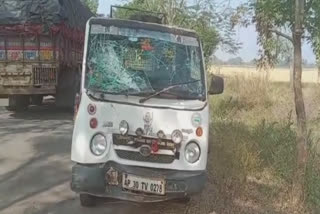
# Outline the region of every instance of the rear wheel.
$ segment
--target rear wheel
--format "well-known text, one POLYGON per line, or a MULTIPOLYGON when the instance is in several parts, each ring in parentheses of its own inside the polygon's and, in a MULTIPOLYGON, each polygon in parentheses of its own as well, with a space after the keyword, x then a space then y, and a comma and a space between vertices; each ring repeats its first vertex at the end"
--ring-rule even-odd
POLYGON ((43 102, 43 95, 34 95, 31 97, 31 101, 32 105, 34 105, 41 106, 43 102))
POLYGON ((96 204, 96 197, 88 194, 80 194, 80 202, 81 206, 86 207, 94 207, 96 204))
POLYGON ((28 95, 10 95, 9 98, 9 105, 7 109, 10 111, 16 111, 18 112, 25 111, 27 110, 30 103, 30 96, 28 95))

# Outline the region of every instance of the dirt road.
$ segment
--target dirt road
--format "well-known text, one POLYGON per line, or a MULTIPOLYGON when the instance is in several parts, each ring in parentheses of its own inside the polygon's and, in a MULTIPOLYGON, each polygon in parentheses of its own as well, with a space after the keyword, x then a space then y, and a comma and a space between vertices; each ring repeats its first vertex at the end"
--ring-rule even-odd
POLYGON ((0 214, 7 214, 80 214, 85 213, 96 214, 101 213, 105 214, 148 213, 203 213, 207 214, 212 213, 215 202, 211 194, 215 192, 212 181, 209 181, 208 189, 202 194, 193 199, 188 205, 184 204, 171 202, 152 204, 139 204, 115 201, 107 204, 103 200, 96 208, 90 209, 82 208, 79 203, 78 196, 71 191, 69 186, 72 163, 70 160, 70 153, 72 130, 72 114, 58 111, 52 106, 46 106, 44 107, 35 107, 24 113, 15 114, 0 110, 0 143, 1 147, 0 154, 0 214))

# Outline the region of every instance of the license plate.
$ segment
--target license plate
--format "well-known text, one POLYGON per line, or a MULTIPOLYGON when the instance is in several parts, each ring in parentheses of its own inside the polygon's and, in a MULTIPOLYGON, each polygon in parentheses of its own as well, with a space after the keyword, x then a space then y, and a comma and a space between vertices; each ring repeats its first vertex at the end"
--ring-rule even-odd
POLYGON ((165 193, 165 180, 163 179, 158 179, 141 177, 124 173, 123 175, 122 184, 123 188, 125 189, 137 191, 142 192, 155 194, 160 195, 164 195, 165 193))

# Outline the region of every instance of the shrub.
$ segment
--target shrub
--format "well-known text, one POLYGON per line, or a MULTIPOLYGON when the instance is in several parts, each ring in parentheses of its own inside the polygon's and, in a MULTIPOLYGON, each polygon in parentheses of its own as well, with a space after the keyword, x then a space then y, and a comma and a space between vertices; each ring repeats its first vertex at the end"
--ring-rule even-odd
POLYGON ((318 153, 316 144, 314 144, 315 140, 312 140, 310 136, 309 139, 309 157, 306 172, 306 185, 305 183, 306 189, 306 197, 307 201, 313 205, 318 211, 316 212, 319 213, 320 211, 320 167, 319 169, 320 163, 320 156, 318 153))
POLYGON ((292 123, 290 119, 288 121, 282 122, 266 123, 268 122, 263 121, 256 127, 253 128, 252 135, 253 139, 257 142, 259 150, 260 157, 264 167, 272 167, 278 176, 286 180, 291 182, 295 167, 297 150, 296 152, 296 135, 292 127, 292 123))

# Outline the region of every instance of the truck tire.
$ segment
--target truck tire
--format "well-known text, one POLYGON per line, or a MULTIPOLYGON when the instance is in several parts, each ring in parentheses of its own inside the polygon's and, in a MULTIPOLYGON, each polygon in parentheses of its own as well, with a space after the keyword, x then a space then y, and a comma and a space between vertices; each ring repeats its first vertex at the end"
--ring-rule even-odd
POLYGON ((93 196, 88 194, 80 194, 80 202, 81 206, 86 207, 94 207, 96 204, 96 197, 93 196))
POLYGON ((41 106, 43 102, 43 95, 33 95, 31 98, 31 103, 32 105, 41 106))
POLYGON ((30 103, 30 96, 28 95, 10 95, 9 98, 9 106, 6 108, 10 111, 14 111, 19 112, 25 111, 27 110, 30 103))

